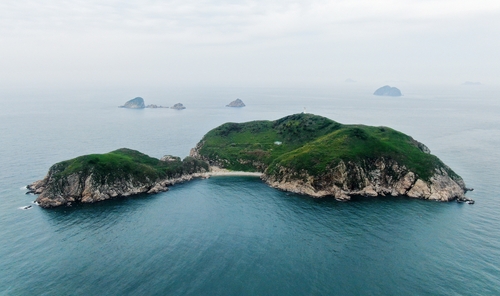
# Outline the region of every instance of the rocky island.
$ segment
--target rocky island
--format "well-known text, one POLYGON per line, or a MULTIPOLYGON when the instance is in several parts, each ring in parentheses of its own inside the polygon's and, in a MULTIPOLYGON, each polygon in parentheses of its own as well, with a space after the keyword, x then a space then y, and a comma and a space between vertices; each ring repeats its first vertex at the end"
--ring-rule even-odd
POLYGON ((398 88, 389 86, 390 85, 386 85, 377 89, 374 93, 374 95, 383 96, 402 96, 401 92, 398 88))
POLYGON ((169 108, 179 110, 186 109, 185 105, 184 107, 182 103, 178 103, 173 106, 169 108))
POLYGON ((153 158, 134 150, 124 148, 105 154, 95 154, 82 156, 55 164, 50 169, 44 179, 35 182, 27 186, 29 191, 40 196, 35 200, 41 207, 48 208, 80 202, 85 203, 91 203, 108 199, 122 197, 144 193, 156 193, 168 190, 168 186, 200 176, 209 169, 207 163, 190 157, 183 160, 177 157, 165 156, 161 160, 153 158))
POLYGON ((208 132, 190 153, 192 157, 205 161, 212 165, 233 170, 263 172, 262 179, 270 186, 284 190, 316 197, 332 196, 339 200, 348 200, 354 195, 373 196, 402 196, 443 201, 449 201, 454 199, 467 200, 464 196, 466 189, 463 179, 431 153, 425 145, 402 133, 387 127, 374 127, 362 125, 344 125, 323 117, 311 114, 296 114, 274 121, 256 121, 244 123, 226 123, 208 132))
POLYGON ((239 98, 226 105, 226 107, 245 107, 245 105, 242 100, 240 100, 239 98))
POLYGON ((153 108, 151 109, 162 108, 169 108, 159 105, 153 104, 145 105, 144 99, 141 97, 137 97, 135 98, 130 100, 126 102, 123 106, 118 106, 122 108, 136 109, 153 108))
POLYGON ((430 152, 426 146, 409 136, 388 127, 377 127, 361 125, 344 125, 324 117, 311 114, 302 113, 292 115, 273 121, 255 121, 243 123, 226 123, 208 132, 184 160, 168 154, 160 159, 150 157, 137 151, 123 148, 106 154, 95 154, 82 156, 53 165, 44 179, 35 182, 27 186, 29 192, 39 195, 36 201, 42 207, 54 207, 78 202, 91 203, 107 199, 143 193, 156 193, 168 190, 168 186, 197 177, 206 177, 210 174, 217 174, 225 169, 258 176, 272 187, 287 191, 318 197, 333 196, 336 200, 348 201, 353 196, 400 196, 441 201, 473 201, 465 197, 466 188, 463 179, 430 152))
POLYGON ((137 97, 128 101, 122 106, 119 107, 123 108, 136 109, 141 109, 145 108, 145 104, 143 98, 141 97, 137 97))

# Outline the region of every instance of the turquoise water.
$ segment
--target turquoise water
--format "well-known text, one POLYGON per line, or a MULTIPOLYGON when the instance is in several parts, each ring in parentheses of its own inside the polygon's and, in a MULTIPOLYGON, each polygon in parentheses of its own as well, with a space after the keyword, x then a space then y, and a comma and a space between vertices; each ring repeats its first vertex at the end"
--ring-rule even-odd
POLYGON ((77 95, 64 92, 41 93, 15 92, 1 94, 0 131, 2 139, 0 147, 0 295, 82 295, 101 294, 124 295, 205 295, 209 294, 230 295, 326 295, 488 295, 500 294, 500 255, 499 198, 500 90, 493 88, 408 88, 403 98, 381 98, 370 95, 371 88, 355 87, 339 89, 172 89, 165 100, 159 92, 144 96, 146 103, 166 105, 182 102, 188 109, 180 111, 166 109, 130 110, 115 108, 136 94, 90 91, 77 95), (215 177, 172 186, 170 191, 152 196, 146 195, 94 204, 47 210, 35 206, 28 210, 18 209, 34 200, 34 195, 25 195, 22 186, 42 178, 53 163, 87 153, 103 153, 122 147, 137 149, 154 157, 170 154, 184 156, 208 130, 224 122, 279 118, 304 109, 342 122, 389 126, 409 134, 420 141, 464 178, 468 186, 476 189, 467 195, 477 201, 475 205, 431 202, 404 198, 360 198, 344 203, 329 199, 316 199, 274 190, 253 177, 215 177), (244 109, 232 109, 223 107, 238 96, 248 105, 244 109))

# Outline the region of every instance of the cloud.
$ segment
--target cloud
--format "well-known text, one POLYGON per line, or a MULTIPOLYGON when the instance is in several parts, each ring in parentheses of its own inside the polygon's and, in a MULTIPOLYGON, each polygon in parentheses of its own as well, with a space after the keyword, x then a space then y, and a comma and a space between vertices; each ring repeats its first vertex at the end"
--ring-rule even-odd
POLYGON ((496 13, 500 10, 500 2, 496 1, 396 1, 392 0, 370 1, 363 0, 359 1, 221 1, 82 1, 76 0, 54 1, 19 1, 5 0, 0 5, 0 17, 3 31, 19 34, 63 31, 77 33, 101 31, 116 35, 117 31, 127 35, 140 34, 159 35, 186 42, 217 42, 245 41, 252 38, 265 37, 272 38, 305 32, 328 33, 338 25, 366 23, 400 23, 423 22, 471 17, 477 15, 496 13))
POLYGON ((287 81, 344 81, 348 76, 358 80, 384 76, 388 79, 427 79, 427 70, 444 77, 450 73, 479 73, 475 76, 488 77, 493 76, 500 63, 490 57, 500 50, 499 41, 491 37, 498 35, 500 28, 500 1, 438 0, 382 0, 334 1, 330 0, 294 1, 275 0, 235 1, 228 0, 182 1, 138 1, 54 0, 50 1, 2 0, 0 4, 0 41, 3 45, 0 49, 3 58, 0 77, 4 81, 52 80, 93 81, 126 80, 158 82, 162 80, 191 82, 244 81, 265 81, 269 83, 287 81))

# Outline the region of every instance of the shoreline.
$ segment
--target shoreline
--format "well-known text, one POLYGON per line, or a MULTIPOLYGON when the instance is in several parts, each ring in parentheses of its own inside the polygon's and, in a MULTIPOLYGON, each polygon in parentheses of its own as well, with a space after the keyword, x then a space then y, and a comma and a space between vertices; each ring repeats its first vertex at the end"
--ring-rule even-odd
POLYGON ((264 174, 263 173, 257 172, 252 172, 236 171, 232 171, 225 169, 224 169, 217 167, 212 166, 211 168, 210 166, 210 171, 204 174, 209 177, 224 176, 247 176, 260 177, 264 174))

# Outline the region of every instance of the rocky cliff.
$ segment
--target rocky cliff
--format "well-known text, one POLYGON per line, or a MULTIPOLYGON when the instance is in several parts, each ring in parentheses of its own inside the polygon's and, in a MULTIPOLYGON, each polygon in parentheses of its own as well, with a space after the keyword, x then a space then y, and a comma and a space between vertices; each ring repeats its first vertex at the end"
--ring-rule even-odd
POLYGON ((444 168, 436 168, 433 175, 426 181, 413 172, 409 170, 403 165, 391 160, 381 158, 373 161, 363 161, 359 163, 342 161, 334 167, 329 167, 320 175, 311 175, 306 171, 297 171, 292 168, 280 167, 274 174, 264 174, 262 178, 266 183, 275 188, 316 197, 332 196, 339 200, 348 200, 353 196, 401 196, 442 201, 450 201, 456 199, 465 200, 465 184, 461 178, 448 175, 448 170, 444 168))
POLYGON ((108 199, 122 197, 144 193, 156 193, 168 190, 168 186, 202 176, 209 169, 207 164, 189 157, 181 161, 180 158, 168 156, 161 160, 155 159, 136 151, 128 149, 120 149, 106 154, 87 155, 53 165, 44 179, 35 182, 27 186, 30 192, 39 195, 36 201, 40 206, 45 208, 71 204, 76 202, 91 203, 108 199))

